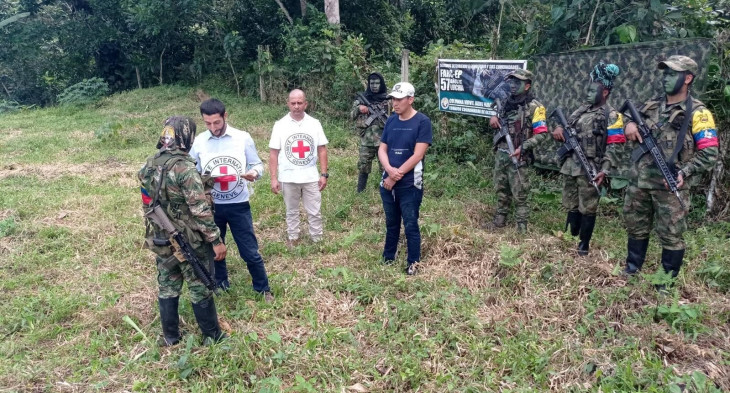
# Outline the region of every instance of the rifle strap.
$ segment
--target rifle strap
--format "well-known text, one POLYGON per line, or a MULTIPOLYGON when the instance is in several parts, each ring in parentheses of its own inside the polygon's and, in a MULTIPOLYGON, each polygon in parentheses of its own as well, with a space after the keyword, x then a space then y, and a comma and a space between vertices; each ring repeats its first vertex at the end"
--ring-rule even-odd
POLYGON ((166 179, 166 174, 169 168, 174 165, 182 159, 181 157, 172 156, 168 158, 161 164, 162 168, 159 181, 153 196, 153 199, 150 206, 155 207, 159 199, 161 192, 162 186, 166 179), (172 163, 169 162, 172 161, 172 163))
POLYGON ((690 119, 692 116, 693 104, 692 96, 688 93, 685 102, 685 116, 682 125, 681 125, 675 147, 671 156, 667 161, 667 163, 672 169, 677 158, 679 153, 682 149, 684 145, 684 141, 689 125, 690 119))

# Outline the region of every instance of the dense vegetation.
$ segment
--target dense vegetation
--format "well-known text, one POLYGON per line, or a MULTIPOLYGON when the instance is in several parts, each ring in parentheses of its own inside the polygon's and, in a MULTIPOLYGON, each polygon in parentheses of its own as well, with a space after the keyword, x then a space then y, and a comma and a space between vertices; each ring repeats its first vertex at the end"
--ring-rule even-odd
MULTIPOLYGON (((726 0, 353 0, 340 3, 341 25, 327 23, 322 0, 0 0, 0 391, 137 391, 204 390, 272 392, 367 391, 669 391, 712 392, 730 389, 730 260, 728 254, 728 180, 718 192, 717 210, 705 214, 701 192, 693 198, 686 265, 670 297, 657 297, 652 286, 660 248, 653 239, 644 277, 628 281, 618 275, 625 253, 619 193, 603 197, 594 251, 588 259, 572 255, 576 240, 563 234, 558 181, 548 174, 539 180, 530 196, 535 221, 526 240, 516 238, 514 231, 490 232, 478 228, 491 215, 494 202, 489 173, 492 156, 479 118, 439 114, 433 87, 435 58, 529 58, 537 54, 622 43, 703 36, 717 42, 703 98, 716 115, 723 151, 727 152, 730 115, 730 2, 726 0), (256 183, 252 209, 277 302, 266 306, 250 291, 244 265, 232 248, 234 291, 219 300, 221 315, 233 334, 229 342, 207 349, 199 347, 192 334, 178 348, 158 349, 149 341, 160 331, 155 306, 154 268, 149 253, 137 247, 143 230, 134 173, 153 147, 161 119, 172 114, 195 115, 203 90, 228 102, 234 125, 252 132, 262 158, 272 122, 284 113, 283 97, 292 86, 308 91, 311 111, 324 122, 330 141, 333 178, 322 202, 329 242, 321 246, 306 243, 290 251, 283 245, 283 203, 268 191, 266 181, 256 183), (415 106, 433 117, 437 142, 429 152, 428 187, 423 209, 424 274, 408 280, 399 269, 377 266, 384 224, 377 191, 354 195, 355 143, 343 114, 368 71, 382 71, 390 84, 399 78, 401 50, 411 50, 410 78, 420 93, 415 106), (266 103, 258 102, 262 85, 266 103)), ((183 314, 188 332, 196 329, 188 304, 183 314)))

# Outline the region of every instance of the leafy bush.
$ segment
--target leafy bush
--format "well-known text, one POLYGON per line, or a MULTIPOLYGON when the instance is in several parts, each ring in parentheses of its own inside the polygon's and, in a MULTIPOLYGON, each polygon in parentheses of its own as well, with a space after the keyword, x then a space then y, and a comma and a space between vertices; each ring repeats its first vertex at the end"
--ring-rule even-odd
POLYGON ((110 89, 106 81, 101 78, 95 77, 97 78, 86 79, 74 85, 70 86, 57 96, 58 102, 63 105, 84 105, 96 102, 103 97, 109 94, 110 89))
POLYGON ((730 290, 730 268, 719 261, 711 261, 706 264, 695 273, 702 278, 709 287, 714 288, 721 292, 726 293, 730 290))
POLYGON ((22 107, 18 102, 12 101, 0 100, 0 114, 5 113, 9 113, 17 111, 21 109, 22 107))

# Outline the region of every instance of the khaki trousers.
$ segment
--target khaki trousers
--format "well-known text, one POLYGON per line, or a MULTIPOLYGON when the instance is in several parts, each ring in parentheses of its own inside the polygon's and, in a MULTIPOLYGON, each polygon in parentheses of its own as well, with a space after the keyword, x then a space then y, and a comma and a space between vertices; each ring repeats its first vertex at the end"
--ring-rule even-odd
POLYGON ((309 230, 312 240, 316 242, 322 239, 323 230, 322 219, 320 210, 321 206, 321 194, 319 190, 318 182, 310 183, 282 183, 282 188, 286 211, 287 232, 289 240, 295 240, 299 239, 300 211, 299 206, 301 202, 308 216, 309 230))

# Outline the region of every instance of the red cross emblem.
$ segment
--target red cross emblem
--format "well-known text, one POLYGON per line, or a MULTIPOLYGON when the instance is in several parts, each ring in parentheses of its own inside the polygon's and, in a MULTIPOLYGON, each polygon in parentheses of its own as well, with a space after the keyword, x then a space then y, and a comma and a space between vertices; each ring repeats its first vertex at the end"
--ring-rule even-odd
POLYGON ((298 153, 299 154, 299 158, 301 159, 305 158, 305 153, 309 152, 311 149, 309 146, 305 146, 303 141, 299 140, 296 147, 292 148, 292 152, 294 153, 298 153))
POLYGON ((220 191, 228 191, 230 182, 236 182, 238 178, 234 175, 228 175, 228 166, 220 166, 220 172, 221 176, 214 177, 214 181, 220 185, 220 191))

